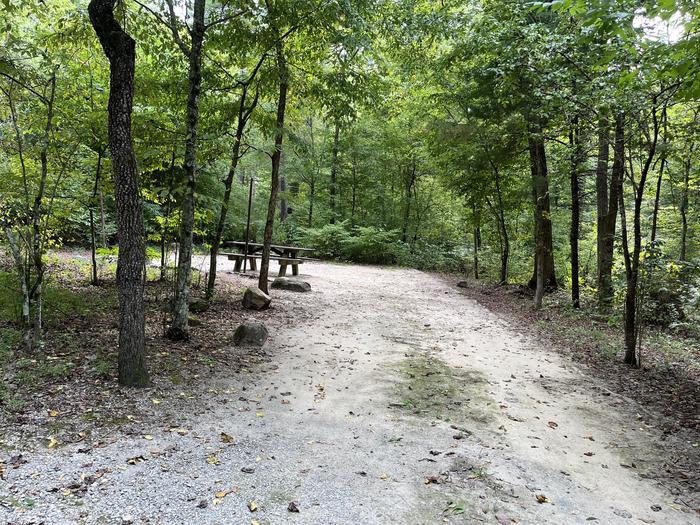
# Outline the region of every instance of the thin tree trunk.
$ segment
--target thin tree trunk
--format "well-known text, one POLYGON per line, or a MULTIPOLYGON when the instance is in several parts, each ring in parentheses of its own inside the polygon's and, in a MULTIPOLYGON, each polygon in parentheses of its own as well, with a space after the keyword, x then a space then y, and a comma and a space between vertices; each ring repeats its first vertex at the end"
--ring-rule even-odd
POLYGON ((608 307, 612 292, 611 288, 612 284, 610 275, 608 273, 607 258, 612 259, 612 253, 608 254, 606 248, 606 243, 608 232, 606 226, 608 211, 608 170, 610 143, 609 118, 605 115, 599 120, 598 137, 598 156, 596 174, 597 233, 597 269, 598 305, 601 310, 608 307))
POLYGON ((496 192, 498 207, 498 211, 497 215, 500 232, 500 236, 502 240, 501 253, 501 263, 499 284, 503 285, 507 284, 508 278, 508 265, 510 246, 509 238, 507 228, 500 184, 500 175, 494 164, 492 164, 494 171, 496 192))
MULTIPOLYGON (((211 240, 210 257, 210 262, 207 285, 205 294, 206 300, 211 300, 213 296, 215 287, 217 268, 217 260, 227 216, 232 188, 233 183, 238 163, 241 157, 240 150, 243 135, 248 121, 258 102, 258 93, 257 91, 250 107, 246 107, 246 101, 249 81, 252 81, 252 74, 247 83, 243 85, 238 111, 236 132, 232 149, 229 169, 225 183, 225 189, 221 204, 220 214, 214 234, 211 240)), ((257 73, 257 70, 262 63, 262 59, 253 74, 257 73)))
POLYGON ((570 237, 571 261, 571 270, 572 288, 571 293, 573 308, 580 308, 579 258, 580 211, 580 192, 579 169, 581 157, 578 117, 575 117, 569 134, 571 158, 570 165, 571 201, 572 199, 570 237))
POLYGON ((663 146, 660 158, 660 162, 659 173, 657 179, 652 218, 652 225, 650 241, 652 245, 655 243, 657 234, 658 214, 659 210, 661 189, 664 171, 666 163, 667 145, 667 113, 665 105, 662 110, 662 121, 664 130, 663 135, 663 146))
POLYGON ((337 183, 338 165, 339 145, 340 119, 335 119, 334 138, 332 149, 331 177, 330 188, 330 213, 331 211, 330 223, 335 224, 337 215, 336 204, 337 183))
POLYGON ((98 147, 98 155, 94 181, 93 191, 89 209, 89 214, 91 237, 91 249, 92 271, 92 285, 98 285, 99 283, 97 268, 96 249, 96 237, 94 215, 93 208, 97 195, 100 176, 102 156, 102 148, 98 147))
POLYGON ((638 329, 640 325, 639 313, 637 307, 640 258, 642 248, 641 221, 641 211, 646 182, 656 151, 659 132, 659 126, 655 96, 652 108, 653 132, 646 158, 640 174, 640 180, 635 190, 633 228, 633 239, 634 243, 631 258, 631 265, 627 281, 627 291, 625 301, 625 350, 624 363, 637 366, 637 347, 638 329))
POLYGON ((204 21, 206 0, 195 0, 194 5, 191 35, 191 47, 189 53, 189 88, 187 104, 187 137, 185 147, 184 169, 186 185, 182 201, 180 244, 175 295, 173 303, 172 322, 167 334, 170 339, 176 340, 189 339, 188 315, 192 268, 192 258, 195 200, 197 138, 199 117, 199 99, 201 88, 201 59, 205 28, 204 21))
POLYGON ((88 8, 90 19, 110 63, 110 91, 108 109, 108 131, 114 181, 117 218, 119 251, 117 273, 117 284, 120 311, 119 318, 119 384, 127 386, 144 386, 148 384, 148 375, 145 363, 145 325, 143 296, 145 276, 145 255, 143 235, 142 205, 139 193, 138 180, 131 133, 131 116, 133 101, 135 58, 135 42, 121 27, 115 19, 113 9, 118 0, 92 0, 88 8))
POLYGON ((277 195, 279 186, 279 174, 284 132, 284 124, 289 81, 287 67, 282 40, 278 39, 276 46, 276 50, 279 80, 279 88, 275 136, 275 148, 272 156, 271 181, 271 188, 263 240, 263 247, 258 286, 261 291, 268 292, 268 281, 269 263, 276 206, 277 195))
MULTIPOLYGON (((690 156, 684 163, 684 172, 680 206, 681 222, 680 255, 680 261, 687 261, 687 244, 688 224, 688 220, 687 216, 688 212, 688 205, 689 183, 691 168, 691 161, 690 156)), ((693 144, 691 144, 690 150, 692 155, 693 144)))
POLYGON ((473 230, 473 267, 474 277, 477 281, 479 278, 479 259, 478 254, 480 242, 479 224, 476 204, 473 202, 472 208, 474 221, 473 230))

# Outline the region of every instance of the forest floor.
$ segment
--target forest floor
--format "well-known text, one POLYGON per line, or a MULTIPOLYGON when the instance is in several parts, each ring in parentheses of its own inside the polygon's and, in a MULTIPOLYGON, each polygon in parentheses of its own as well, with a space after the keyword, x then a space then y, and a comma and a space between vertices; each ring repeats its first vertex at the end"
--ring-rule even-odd
MULTIPOLYGON (((303 265, 304 278, 314 287, 308 295, 273 290, 273 308, 265 312, 245 312, 238 303, 242 289, 255 281, 250 277, 229 274, 228 261, 221 261, 221 291, 209 310, 200 314, 190 342, 170 343, 162 338, 162 304, 166 289, 149 283, 148 346, 153 386, 144 390, 118 389, 108 369, 113 366, 116 329, 113 303, 59 321, 72 330, 47 339, 44 382, 6 413, 0 423, 0 523, 299 524, 412 524, 453 523, 538 524, 617 523, 699 524, 699 428, 684 418, 682 422, 619 386, 632 383, 645 388, 640 372, 589 359, 575 362, 565 341, 543 336, 543 324, 561 322, 546 312, 533 319, 523 298, 504 299, 509 292, 473 285, 466 289, 456 287, 457 278, 405 269, 314 263, 303 265), (272 335, 261 351, 232 347, 231 334, 242 319, 265 322, 272 335)), ((29 366, 19 359, 4 374, 27 373, 29 366)), ((114 291, 108 287, 83 297, 83 303, 114 291)))

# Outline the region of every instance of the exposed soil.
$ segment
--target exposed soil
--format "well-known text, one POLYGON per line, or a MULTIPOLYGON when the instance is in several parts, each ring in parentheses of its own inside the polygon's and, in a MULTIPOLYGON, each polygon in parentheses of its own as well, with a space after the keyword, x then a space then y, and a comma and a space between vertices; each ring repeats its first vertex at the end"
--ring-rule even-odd
MULTIPOLYGON (((171 344, 161 338, 158 307, 162 297, 156 286, 150 292, 149 348, 153 387, 143 390, 120 390, 111 379, 98 380, 78 364, 75 375, 32 400, 13 422, 2 422, 0 523, 99 523, 352 524, 509 523, 700 524, 698 492, 690 482, 698 472, 683 469, 698 443, 683 443, 640 404, 611 390, 609 381, 539 341, 508 317, 492 313, 469 296, 475 292, 455 287, 456 279, 412 270, 315 263, 303 265, 304 278, 314 287, 310 294, 273 291, 274 309, 259 313, 244 312, 238 304, 241 289, 254 281, 250 277, 231 275, 222 260, 222 293, 208 311, 201 313, 190 343, 171 344), (245 318, 263 321, 272 335, 262 350, 234 348, 229 341, 238 323, 245 318), (666 466, 679 454, 685 458, 670 476, 666 466)), ((102 333, 106 327, 94 322, 83 330, 102 333)))

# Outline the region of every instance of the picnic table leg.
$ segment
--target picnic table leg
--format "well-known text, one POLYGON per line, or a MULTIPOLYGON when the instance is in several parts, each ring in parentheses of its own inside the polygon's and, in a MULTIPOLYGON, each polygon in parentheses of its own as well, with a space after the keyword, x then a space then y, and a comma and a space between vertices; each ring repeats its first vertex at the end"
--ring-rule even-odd
POLYGON ((299 274, 299 269, 298 264, 292 264, 292 272, 293 276, 298 276, 299 274))
POLYGON ((240 272, 241 268, 241 260, 240 258, 236 258, 234 264, 234 271, 236 272, 240 272))
POLYGON ((251 270, 256 271, 257 271, 257 260, 254 258, 250 258, 249 260, 250 268, 251 270))
POLYGON ((284 277, 286 274, 287 264, 283 263, 280 263, 280 267, 279 274, 280 277, 284 277))

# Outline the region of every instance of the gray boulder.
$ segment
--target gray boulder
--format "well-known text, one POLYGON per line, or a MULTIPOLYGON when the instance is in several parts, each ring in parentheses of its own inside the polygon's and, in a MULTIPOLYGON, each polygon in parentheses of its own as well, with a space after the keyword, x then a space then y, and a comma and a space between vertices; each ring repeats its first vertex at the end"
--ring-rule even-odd
POLYGON ((271 297, 258 288, 256 287, 246 289, 242 300, 242 304, 244 308, 255 310, 264 310, 270 307, 271 297))
POLYGON ((260 323, 244 323, 239 325, 233 336, 233 343, 237 346, 263 346, 268 337, 269 333, 264 324, 260 323))
POLYGON ((297 292, 311 292, 311 286, 309 283, 299 279, 284 277, 277 277, 272 284, 272 289, 279 289, 297 292))

